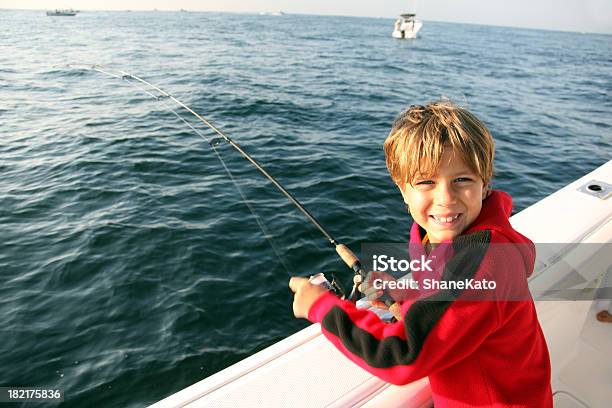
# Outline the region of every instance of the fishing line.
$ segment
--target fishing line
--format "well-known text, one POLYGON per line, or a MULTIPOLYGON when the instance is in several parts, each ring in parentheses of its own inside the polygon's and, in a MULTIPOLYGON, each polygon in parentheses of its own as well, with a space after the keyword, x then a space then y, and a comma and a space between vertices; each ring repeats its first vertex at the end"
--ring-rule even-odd
POLYGON ((355 301, 357 287, 366 276, 365 272, 358 257, 347 247, 336 240, 309 211, 252 157, 245 151, 232 139, 227 136, 211 123, 172 95, 139 77, 117 69, 112 69, 101 65, 81 64, 67 64, 67 68, 96 71, 125 81, 146 93, 155 99, 163 101, 167 109, 180 119, 205 140, 213 149, 224 167, 226 172, 236 187, 243 200, 253 215, 273 250, 287 272, 289 272, 279 253, 271 240, 271 236, 264 227, 260 219, 256 214, 240 188, 228 167, 216 149, 216 145, 223 140, 236 150, 247 160, 256 167, 258 171, 266 177, 280 192, 296 206, 302 213, 326 238, 335 248, 337 253, 341 258, 354 272, 353 287, 349 297, 355 301), (167 105, 169 99, 189 112, 219 136, 219 138, 209 139, 195 128, 173 109, 167 105), (149 88, 138 85, 134 82, 142 84, 149 88))
MULTIPOLYGON (((281 255, 273 242, 272 237, 255 211, 245 194, 217 149, 217 144, 215 140, 210 140, 202 133, 188 122, 174 110, 170 107, 166 101, 162 99, 162 101, 168 110, 171 112, 197 134, 203 138, 210 146, 221 163, 226 173, 237 190, 244 204, 246 205, 266 239, 270 245, 277 258, 281 263, 287 274, 291 277, 291 274, 281 255)), ((127 80, 127 82, 136 87, 142 89, 142 88, 132 83, 131 81, 127 80)))
POLYGON ((146 93, 156 100, 162 102, 167 110, 171 112, 187 126, 208 143, 221 163, 226 173, 237 190, 244 204, 246 205, 269 244, 288 276, 292 275, 272 239, 272 235, 268 231, 261 219, 256 213, 251 203, 248 199, 231 171, 225 162, 217 149, 217 143, 215 139, 211 140, 206 135, 196 128, 171 107, 169 105, 165 97, 161 97, 150 92, 145 88, 130 80, 130 77, 125 76, 119 77, 103 70, 98 70, 112 76, 122 79, 132 86, 146 93))

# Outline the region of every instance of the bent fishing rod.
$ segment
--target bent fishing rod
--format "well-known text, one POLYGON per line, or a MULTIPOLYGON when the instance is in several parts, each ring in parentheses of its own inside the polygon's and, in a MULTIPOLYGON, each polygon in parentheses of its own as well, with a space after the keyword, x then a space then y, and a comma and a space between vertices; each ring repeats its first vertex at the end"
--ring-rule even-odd
MULTIPOLYGON (((146 93, 157 100, 170 100, 187 111, 220 137, 210 140, 199 132, 177 113, 171 109, 169 110, 206 140, 216 152, 215 146, 221 141, 225 141, 250 163, 267 179, 323 234, 330 244, 334 246, 337 253, 346 265, 354 271, 353 286, 348 299, 355 301, 358 287, 366 278, 366 273, 358 257, 345 245, 336 240, 322 224, 277 180, 256 160, 231 138, 225 134, 210 122, 171 94, 139 77, 121 70, 95 64, 66 64, 66 68, 95 71, 109 76, 123 80, 146 93)), ((332 281, 330 285, 324 278, 323 283, 336 292, 342 294, 342 290, 336 282, 332 281)), ((232 175, 219 155, 221 161, 227 172, 232 175)), ((319 281, 319 277, 312 282, 319 281)))

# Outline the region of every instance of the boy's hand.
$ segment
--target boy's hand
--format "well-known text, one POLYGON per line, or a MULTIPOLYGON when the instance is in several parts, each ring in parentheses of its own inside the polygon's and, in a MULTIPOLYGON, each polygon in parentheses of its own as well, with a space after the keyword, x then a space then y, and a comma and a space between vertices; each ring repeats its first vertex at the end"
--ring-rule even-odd
POLYGON ((396 280, 392 276, 383 272, 375 271, 370 271, 365 280, 358 286, 358 290, 365 295, 372 306, 382 309, 387 309, 392 313, 396 320, 400 321, 403 320, 403 316, 401 315, 400 304, 396 301, 402 298, 402 293, 398 290, 391 290, 387 289, 387 292, 395 302, 391 306, 387 306, 383 301, 377 299, 384 295, 384 291, 379 289, 374 288, 373 282, 378 279, 388 282, 396 280))
POLYGON ((300 318, 307 318, 311 306, 318 298, 328 291, 325 287, 310 283, 308 279, 300 277, 292 277, 289 282, 289 286, 294 293, 293 310, 295 317, 300 318))
POLYGON ((386 293, 388 295, 395 301, 402 299, 403 291, 398 289, 389 289, 383 290, 384 285, 389 285, 389 282, 396 282, 397 280, 392 276, 384 272, 376 271, 369 271, 364 281, 358 286, 358 290, 366 296, 368 300, 374 305, 381 304, 383 308, 387 308, 382 301, 376 300, 386 293), (377 280, 378 285, 374 285, 377 280))

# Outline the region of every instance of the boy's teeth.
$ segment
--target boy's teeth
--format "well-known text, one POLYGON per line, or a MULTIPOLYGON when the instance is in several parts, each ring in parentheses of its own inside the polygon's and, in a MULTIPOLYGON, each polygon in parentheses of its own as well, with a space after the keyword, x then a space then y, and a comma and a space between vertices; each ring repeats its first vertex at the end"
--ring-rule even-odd
POLYGON ((436 221, 448 223, 451 222, 457 218, 461 214, 458 214, 452 217, 446 217, 448 218, 443 217, 439 217, 433 216, 436 221))

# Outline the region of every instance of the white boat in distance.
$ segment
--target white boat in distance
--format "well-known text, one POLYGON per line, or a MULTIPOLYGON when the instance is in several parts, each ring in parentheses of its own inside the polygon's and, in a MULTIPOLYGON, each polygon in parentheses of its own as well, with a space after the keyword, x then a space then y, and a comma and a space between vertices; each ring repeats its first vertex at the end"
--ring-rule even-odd
POLYGON ((56 9, 53 11, 47 11, 46 14, 48 16, 75 16, 79 12, 72 9, 56 9))
POLYGON ((417 14, 411 13, 400 14, 400 17, 395 22, 394 30, 392 34, 392 38, 403 39, 412 39, 416 38, 418 31, 423 27, 423 23, 415 18, 417 14))
POLYGON ((268 12, 260 12, 259 15, 263 15, 278 16, 282 16, 286 14, 283 11, 279 10, 280 11, 268 12))

